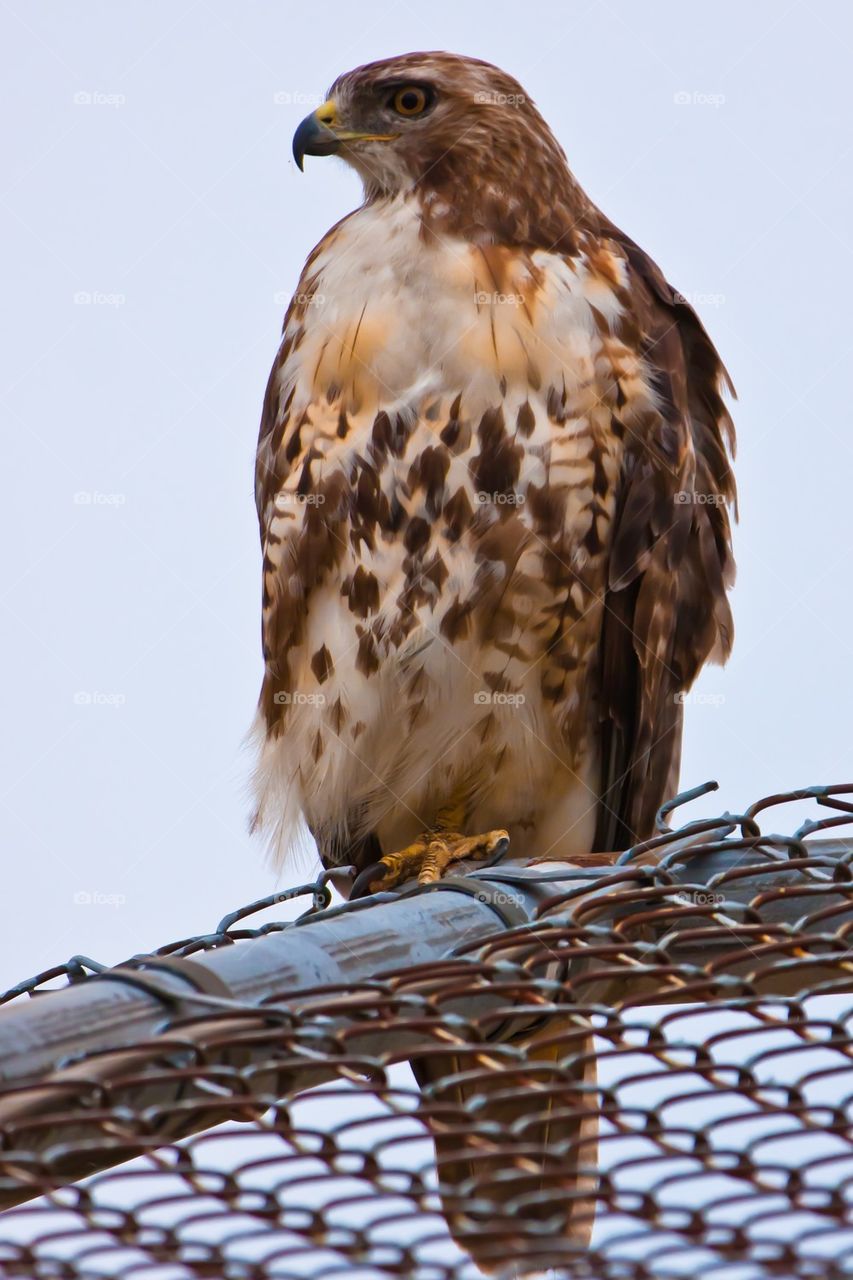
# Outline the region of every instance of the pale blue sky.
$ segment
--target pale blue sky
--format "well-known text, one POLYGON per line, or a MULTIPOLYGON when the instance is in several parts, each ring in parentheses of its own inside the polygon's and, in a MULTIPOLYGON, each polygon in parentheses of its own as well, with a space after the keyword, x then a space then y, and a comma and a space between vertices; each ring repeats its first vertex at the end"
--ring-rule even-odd
POLYGON ((573 0, 524 6, 491 0, 337 6, 215 0, 11 1, 0 8, 0 91, 7 143, 0 184, 3 303, 0 382, 7 474, 2 513, 3 722, 0 799, 7 900, 0 986, 79 950, 108 960, 213 926, 222 913, 276 885, 246 830, 248 756, 240 749, 259 687, 259 558, 252 494, 252 463, 260 405, 286 299, 310 247, 359 197, 356 179, 337 162, 309 160, 301 177, 289 156, 292 130, 337 74, 363 61, 418 48, 444 48, 494 60, 518 77, 553 126, 578 177, 608 214, 655 256, 674 284, 695 300, 737 383, 741 506, 735 654, 726 671, 709 670, 688 713, 683 783, 720 778, 719 806, 740 807, 766 791, 853 776, 848 736, 851 613, 847 580, 851 530, 850 309, 853 262, 849 60, 851 8, 834 2, 573 0))

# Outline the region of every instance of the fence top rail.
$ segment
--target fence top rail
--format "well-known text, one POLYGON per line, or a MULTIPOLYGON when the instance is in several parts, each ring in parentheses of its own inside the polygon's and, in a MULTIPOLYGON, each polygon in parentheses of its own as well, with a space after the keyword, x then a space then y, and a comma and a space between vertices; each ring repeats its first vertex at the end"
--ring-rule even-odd
POLYGON ((708 1274, 819 1276, 853 1274, 853 1235, 847 1238, 853 1166, 849 1109, 853 1098, 853 866, 853 783, 770 796, 745 810, 672 825, 681 803, 705 800, 709 786, 686 793, 661 809, 656 837, 621 854, 590 854, 568 865, 533 857, 473 868, 440 883, 333 906, 328 876, 229 912, 210 933, 171 943, 110 968, 79 955, 11 988, 0 1001, 0 1232, 0 1275, 162 1275, 467 1277, 479 1274, 665 1278, 696 1266, 708 1274), (788 836, 773 831, 774 806, 796 803, 812 810, 788 836), (269 920, 269 910, 289 899, 305 900, 297 920, 269 920), (192 1204, 210 1200, 208 1230, 194 1238, 192 1204), (231 1154, 210 1164, 216 1142, 231 1154), (419 1087, 399 1067, 411 1061, 419 1087))

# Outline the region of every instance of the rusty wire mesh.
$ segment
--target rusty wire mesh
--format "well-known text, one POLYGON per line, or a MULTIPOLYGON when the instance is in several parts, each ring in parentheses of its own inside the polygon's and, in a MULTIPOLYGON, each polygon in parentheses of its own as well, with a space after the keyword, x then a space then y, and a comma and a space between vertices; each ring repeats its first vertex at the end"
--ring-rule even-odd
MULTIPOLYGON (((96 1061, 77 1062, 74 1072, 0 1094, 15 1105, 0 1127, 0 1192, 7 1200, 30 1196, 0 1216, 0 1275, 39 1278, 122 1276, 169 1280, 199 1277, 409 1277, 438 1280, 484 1274, 657 1280, 693 1275, 740 1280, 853 1276, 851 1105, 853 1094, 853 966, 847 940, 853 920, 853 844, 816 845, 812 838, 853 819, 848 786, 771 797, 746 811, 670 830, 663 817, 660 837, 566 884, 551 865, 540 873, 549 890, 532 921, 471 941, 441 962, 377 975, 353 986, 320 987, 296 1005, 281 991, 258 1009, 165 1009, 161 1034, 142 1043, 132 1068, 106 1078, 96 1061), (760 832, 765 810, 794 800, 815 799, 824 812, 787 837, 760 832), (688 870, 696 855, 726 857, 719 872, 692 883, 688 870), (416 1080, 404 1060, 414 1031, 420 1037, 416 1080), (102 1169, 72 1184, 82 1167, 102 1169)), ((302 923, 253 925, 249 908, 231 914, 214 933, 162 947, 156 955, 191 956, 302 923)), ((61 982, 98 982, 80 957, 8 992, 9 1008, 61 982)), ((328 888, 304 885, 310 921, 327 914, 328 888)), ((512 868, 493 873, 492 884, 512 884, 512 868)))

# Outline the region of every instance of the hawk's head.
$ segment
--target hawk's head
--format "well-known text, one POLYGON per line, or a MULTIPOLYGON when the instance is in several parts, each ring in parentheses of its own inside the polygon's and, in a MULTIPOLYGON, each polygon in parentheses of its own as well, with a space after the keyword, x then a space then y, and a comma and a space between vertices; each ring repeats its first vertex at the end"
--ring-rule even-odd
POLYGON ((571 177, 562 150, 534 104, 514 78, 489 63, 442 52, 410 54, 362 66, 337 78, 325 103, 300 123, 293 140, 294 158, 301 169, 305 155, 340 155, 360 173, 368 200, 411 192, 420 198, 424 219, 435 227, 463 232, 481 240, 556 244, 588 203, 571 177))

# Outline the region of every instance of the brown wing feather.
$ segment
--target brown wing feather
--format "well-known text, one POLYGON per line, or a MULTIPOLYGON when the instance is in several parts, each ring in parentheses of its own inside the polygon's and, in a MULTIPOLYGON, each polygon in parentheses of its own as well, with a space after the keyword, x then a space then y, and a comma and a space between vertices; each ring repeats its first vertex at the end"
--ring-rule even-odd
POLYGON ((335 238, 340 226, 346 221, 346 216, 332 226, 309 254, 301 274, 296 291, 288 306, 283 319, 282 338, 267 382, 261 416, 255 466, 255 495, 262 545, 267 537, 269 521, 275 499, 299 451, 299 423, 291 423, 290 411, 294 388, 282 387, 282 375, 289 355, 299 347, 304 331, 304 317, 315 288, 317 260, 335 238), (282 442, 289 431, 293 444, 282 450, 282 442))
POLYGON ((729 510, 736 502, 731 460, 735 434, 721 391, 733 388, 717 353, 693 308, 669 285, 657 265, 623 233, 605 221, 601 233, 622 248, 628 264, 632 335, 654 375, 662 415, 647 439, 626 434, 626 451, 613 530, 605 615, 600 652, 602 794, 595 843, 597 849, 618 850, 650 835, 658 806, 677 789, 681 741, 682 706, 678 695, 689 688, 707 658, 726 659, 732 645, 733 627, 726 592, 734 577, 729 510))

